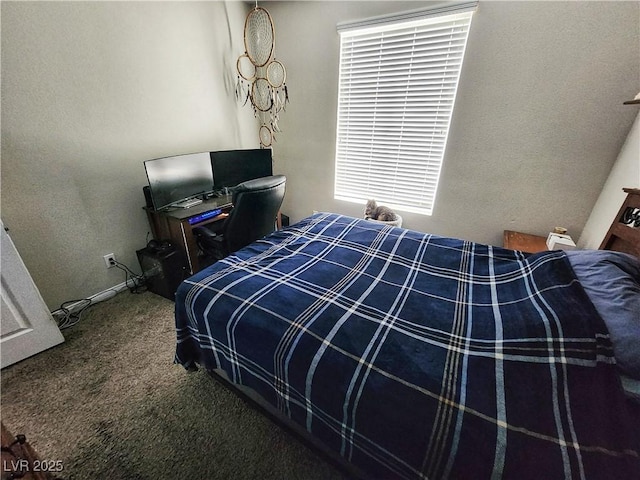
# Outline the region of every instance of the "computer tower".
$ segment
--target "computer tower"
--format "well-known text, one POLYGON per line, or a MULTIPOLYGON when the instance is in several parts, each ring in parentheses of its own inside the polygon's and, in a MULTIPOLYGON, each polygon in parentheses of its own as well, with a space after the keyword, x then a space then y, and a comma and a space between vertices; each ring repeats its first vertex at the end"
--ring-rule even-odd
POLYGON ((175 292, 180 284, 186 277, 188 272, 186 259, 182 252, 173 245, 168 242, 162 242, 152 241, 147 247, 136 252, 146 283, 147 289, 152 292, 174 301, 175 301, 175 292))

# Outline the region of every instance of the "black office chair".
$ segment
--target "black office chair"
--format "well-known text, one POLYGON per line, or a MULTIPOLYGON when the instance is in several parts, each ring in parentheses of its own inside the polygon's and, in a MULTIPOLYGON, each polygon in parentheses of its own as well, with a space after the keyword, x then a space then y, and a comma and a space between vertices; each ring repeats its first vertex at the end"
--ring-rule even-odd
POLYGON ((286 177, 282 175, 276 175, 256 179, 244 182, 231 189, 233 207, 229 215, 219 227, 219 222, 212 224, 195 227, 193 231, 199 246, 206 256, 215 261, 219 260, 274 231, 276 218, 284 198, 286 177))

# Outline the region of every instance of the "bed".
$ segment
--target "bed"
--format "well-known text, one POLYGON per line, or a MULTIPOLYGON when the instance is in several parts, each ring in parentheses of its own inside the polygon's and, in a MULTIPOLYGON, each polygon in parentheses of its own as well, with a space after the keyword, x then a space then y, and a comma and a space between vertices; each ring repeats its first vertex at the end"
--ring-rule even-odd
POLYGON ((634 256, 606 251, 587 252, 596 259, 555 251, 531 254, 398 228, 331 213, 318 213, 292 226, 276 232, 185 280, 176 293, 177 362, 188 369, 202 367, 235 386, 344 466, 350 474, 364 478, 536 478, 640 478, 638 431, 630 400, 622 386, 621 376, 632 383, 640 379, 640 350, 627 335, 624 322, 640 322, 640 264, 634 256), (621 285, 621 277, 629 303, 626 320, 614 314, 622 338, 612 336, 600 305, 588 290, 610 292, 621 285), (606 264, 615 271, 594 279, 592 262, 606 264), (625 360, 620 364, 619 345, 623 345, 625 360))

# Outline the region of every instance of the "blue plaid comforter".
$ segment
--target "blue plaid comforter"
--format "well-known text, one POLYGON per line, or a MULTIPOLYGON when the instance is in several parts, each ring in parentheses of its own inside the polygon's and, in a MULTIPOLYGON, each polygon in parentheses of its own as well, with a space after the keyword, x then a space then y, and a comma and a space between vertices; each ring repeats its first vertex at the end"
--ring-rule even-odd
POLYGON ((585 294, 562 252, 546 252, 534 255, 402 229, 333 214, 317 214, 285 230, 277 232, 185 280, 176 294, 177 363, 223 369, 232 381, 252 388, 280 411, 373 478, 523 478, 542 479, 577 478, 640 478, 638 451, 628 419, 606 327, 585 294))

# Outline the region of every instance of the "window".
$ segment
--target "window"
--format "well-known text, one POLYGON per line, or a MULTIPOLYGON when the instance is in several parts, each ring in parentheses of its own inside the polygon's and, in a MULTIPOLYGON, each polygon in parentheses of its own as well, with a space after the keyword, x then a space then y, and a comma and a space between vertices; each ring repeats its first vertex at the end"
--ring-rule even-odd
POLYGON ((393 208, 428 215, 432 213, 472 14, 477 2, 433 10, 414 12, 339 26, 340 42, 340 60, 336 154, 335 198, 360 203, 372 198, 393 208))

